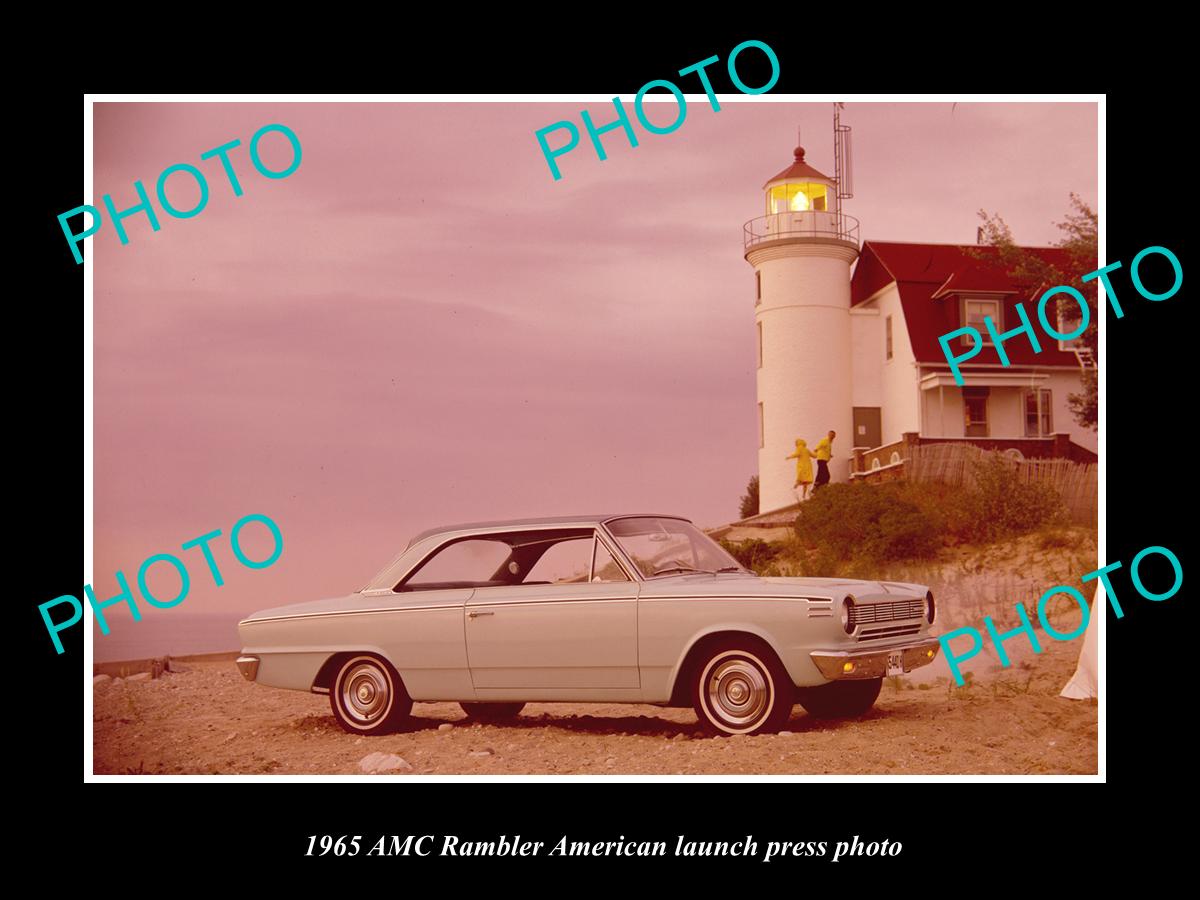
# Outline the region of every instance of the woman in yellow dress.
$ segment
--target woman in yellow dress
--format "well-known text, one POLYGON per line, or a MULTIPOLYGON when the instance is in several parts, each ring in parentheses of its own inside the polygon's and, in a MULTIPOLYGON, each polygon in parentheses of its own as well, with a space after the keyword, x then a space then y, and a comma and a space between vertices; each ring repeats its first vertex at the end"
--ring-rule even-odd
POLYGON ((808 499, 809 493, 813 480, 812 458, 814 454, 808 449, 804 439, 795 439, 795 452, 789 455, 784 459, 796 459, 796 480, 793 488, 800 488, 800 501, 808 499))

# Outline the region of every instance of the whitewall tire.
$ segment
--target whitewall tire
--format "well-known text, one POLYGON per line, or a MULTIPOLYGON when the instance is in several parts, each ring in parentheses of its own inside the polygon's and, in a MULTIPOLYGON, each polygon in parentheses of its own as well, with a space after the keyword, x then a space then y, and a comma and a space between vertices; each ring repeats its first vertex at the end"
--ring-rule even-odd
POLYGON ((751 641, 728 640, 709 648, 702 656, 692 675, 692 693, 693 707, 702 725, 711 732, 726 735, 748 735, 779 730, 791 715, 794 688, 786 671, 770 648, 751 641))
POLYGON ((347 732, 363 735, 372 735, 388 733, 396 730, 408 720, 412 703, 397 673, 387 661, 373 654, 356 654, 349 657, 339 666, 330 694, 331 708, 340 726, 347 732))

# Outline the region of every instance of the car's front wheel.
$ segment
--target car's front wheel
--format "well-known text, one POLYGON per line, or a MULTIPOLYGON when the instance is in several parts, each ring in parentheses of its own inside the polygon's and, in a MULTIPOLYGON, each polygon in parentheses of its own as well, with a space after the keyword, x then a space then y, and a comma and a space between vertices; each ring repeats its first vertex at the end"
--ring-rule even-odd
POLYGON ((819 718, 842 718, 859 716, 867 712, 873 705, 878 697, 883 682, 882 678, 871 679, 836 681, 815 687, 797 688, 797 700, 810 715, 819 718))
POLYGON ((525 706, 525 702, 464 702, 459 705, 469 718, 481 721, 501 721, 516 718, 525 706))
POLYGON ((395 731, 407 721, 412 707, 412 701, 393 667, 386 660, 372 654, 360 654, 347 658, 339 668, 330 695, 331 708, 340 726, 347 732, 364 735, 376 735, 395 731))
POLYGON ((793 686, 786 670, 770 648, 757 642, 730 639, 709 648, 695 669, 692 680, 693 706, 700 721, 708 730, 725 735, 752 734, 777 731, 788 721, 793 705, 793 686))

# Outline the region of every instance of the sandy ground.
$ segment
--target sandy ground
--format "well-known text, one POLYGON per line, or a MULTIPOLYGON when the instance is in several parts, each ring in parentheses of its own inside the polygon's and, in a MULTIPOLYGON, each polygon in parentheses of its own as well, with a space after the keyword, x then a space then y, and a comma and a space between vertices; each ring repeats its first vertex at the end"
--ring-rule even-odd
POLYGON ((188 671, 151 681, 114 683, 94 690, 94 771, 98 774, 360 774, 359 761, 372 752, 398 754, 413 768, 397 774, 788 774, 1095 773, 1097 769, 1097 704, 1060 698, 1058 692, 1074 671, 1081 642, 1045 641, 1042 655, 1024 654, 1005 670, 981 654, 967 688, 952 687, 943 665, 886 682, 876 706, 863 718, 831 722, 812 719, 797 705, 785 734, 734 738, 709 737, 700 731, 693 711, 621 704, 529 704, 515 722, 503 725, 469 723, 455 703, 416 704, 410 731, 372 738, 344 734, 335 723, 325 696, 265 688, 245 682, 231 662, 190 664, 188 671))

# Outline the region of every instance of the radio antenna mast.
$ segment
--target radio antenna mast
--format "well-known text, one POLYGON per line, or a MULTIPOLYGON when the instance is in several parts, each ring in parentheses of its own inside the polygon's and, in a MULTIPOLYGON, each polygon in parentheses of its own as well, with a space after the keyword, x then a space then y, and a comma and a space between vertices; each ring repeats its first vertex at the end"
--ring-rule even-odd
POLYGON ((851 146, 851 127, 840 123, 840 113, 845 103, 835 102, 833 114, 835 173, 834 178, 836 184, 835 209, 840 229, 842 220, 842 200, 853 198, 853 180, 851 146))

